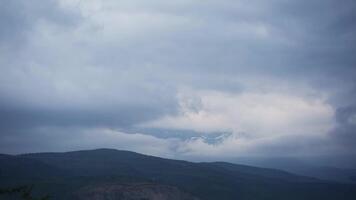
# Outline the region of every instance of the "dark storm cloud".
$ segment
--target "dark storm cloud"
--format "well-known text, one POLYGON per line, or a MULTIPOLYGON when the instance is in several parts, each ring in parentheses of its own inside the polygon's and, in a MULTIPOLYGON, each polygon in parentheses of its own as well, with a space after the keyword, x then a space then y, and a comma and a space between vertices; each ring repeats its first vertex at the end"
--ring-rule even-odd
MULTIPOLYGON (((184 115, 185 109, 191 110, 192 97, 200 91, 214 91, 223 93, 222 98, 233 109, 235 101, 245 102, 237 94, 258 94, 246 96, 248 100, 268 109, 273 100, 284 98, 281 104, 298 103, 307 115, 319 112, 311 121, 329 121, 320 116, 329 115, 331 109, 335 111, 335 128, 329 133, 338 148, 354 149, 350 141, 354 141, 354 124, 356 60, 354 53, 356 49, 356 3, 352 0, 339 1, 331 0, 297 1, 250 1, 178 1, 168 2, 159 0, 147 2, 135 1, 43 1, 5 0, 0 2, 0 138, 6 138, 7 143, 2 145, 15 152, 20 143, 10 143, 17 140, 25 143, 27 138, 44 136, 36 132, 40 128, 51 127, 56 141, 61 141, 61 131, 67 131, 65 127, 78 127, 69 130, 107 128, 133 133, 137 131, 163 138, 189 138, 197 133, 188 126, 183 130, 163 124, 164 128, 146 127, 141 125, 170 116, 184 115), (315 110, 307 103, 310 98, 318 99, 315 110), (261 102, 254 102, 255 97, 261 97, 261 102)), ((301 143, 290 145, 294 139, 261 144, 256 151, 263 152, 266 146, 275 149, 271 154, 293 147, 291 152, 303 146, 312 146, 325 142, 305 137, 311 129, 305 130, 301 143)), ((63 134, 63 141, 73 137, 79 140, 84 134, 63 134)), ((237 119, 232 118, 221 124, 227 125, 237 119)), ((191 147, 186 147, 176 148, 183 153, 191 147)), ((222 148, 222 154, 231 150, 222 148)), ((192 114, 201 112, 200 107, 192 114)), ((214 95, 206 95, 214 100, 214 95)), ((212 111, 208 109, 200 113, 212 111)))
POLYGON ((44 1, 39 1, 37 0, 33 1, 19 0, 13 1, 9 0, 5 0, 0 2, 0 25, 1 23, 0 37, 1 47, 13 47, 11 48, 22 46, 23 43, 26 43, 27 37, 30 37, 31 33, 35 27, 36 23, 39 23, 41 20, 46 21, 50 21, 65 28, 67 28, 79 22, 80 16, 75 13, 68 10, 63 10, 58 6, 58 2, 54 0, 44 1))
POLYGON ((134 124, 143 121, 152 119, 152 117, 161 115, 160 111, 154 108, 140 107, 136 105, 134 108, 126 107, 127 108, 122 107, 117 109, 103 110, 76 110, 54 109, 45 109, 41 110, 32 108, 32 110, 26 109, 16 110, 3 108, 1 111, 0 120, 0 126, 3 131, 3 134, 7 134, 5 130, 18 129, 30 129, 36 127, 45 125, 52 126, 68 126, 103 127, 101 126, 116 128, 128 128, 134 124))
MULTIPOLYGON (((145 102, 135 103, 135 100, 124 100, 117 105, 107 101, 95 94, 96 100, 92 100, 93 104, 82 106, 82 102, 75 101, 76 97, 63 97, 68 101, 57 104, 56 89, 51 79, 57 77, 48 77, 42 72, 48 70, 56 74, 56 69, 60 70, 62 63, 56 64, 67 57, 56 58, 56 46, 48 47, 44 44, 38 44, 37 39, 33 39, 41 29, 42 24, 56 27, 55 31, 60 33, 74 30, 82 21, 82 16, 75 7, 71 9, 61 7, 60 1, 30 1, 20 0, 16 1, 2 1, 0 8, 0 22, 1 26, 0 33, 0 50, 2 55, 0 59, 2 74, 1 73, 0 126, 4 135, 10 130, 11 134, 21 134, 27 132, 23 130, 41 126, 94 126, 127 127, 135 123, 152 118, 162 112, 158 106, 164 105, 164 102, 154 102, 147 100, 147 105, 145 102), (31 63, 39 66, 30 67, 31 63)), ((59 78, 65 79, 71 74, 62 74, 59 78)), ((69 63, 75 65, 75 60, 71 57, 69 63)), ((75 78, 81 78, 79 65, 78 73, 75 78)), ((106 57, 100 62, 105 65, 106 57)), ((65 43, 71 41, 59 41, 59 43, 65 43)), ((116 91, 106 91, 103 93, 111 93, 116 91)), ((90 101, 85 97, 80 100, 90 101)), ((69 93, 59 95, 74 95, 69 93)), ((139 92, 133 92, 140 96, 139 92)), ((73 94, 79 96, 84 94, 73 94)), ((165 106, 162 110, 167 110, 165 106)), ((146 92, 145 96, 150 95, 146 92)), ((68 66, 71 68, 76 66, 68 66)))

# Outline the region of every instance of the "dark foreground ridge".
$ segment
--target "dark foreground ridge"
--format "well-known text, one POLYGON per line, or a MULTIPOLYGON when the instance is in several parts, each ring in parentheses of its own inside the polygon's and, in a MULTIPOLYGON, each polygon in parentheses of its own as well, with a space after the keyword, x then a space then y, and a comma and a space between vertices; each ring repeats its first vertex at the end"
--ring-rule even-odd
POLYGON ((348 184, 341 184, 323 181, 313 178, 305 177, 278 170, 239 165, 224 162, 198 163, 167 159, 139 154, 132 152, 109 149, 92 150, 68 152, 62 153, 41 153, 17 155, 0 155, 0 188, 16 187, 20 185, 32 185, 34 195, 50 195, 50 199, 67 200, 93 199, 98 200, 191 200, 199 199, 203 200, 272 199, 287 199, 291 200, 298 199, 345 199, 356 199, 356 185, 348 184))

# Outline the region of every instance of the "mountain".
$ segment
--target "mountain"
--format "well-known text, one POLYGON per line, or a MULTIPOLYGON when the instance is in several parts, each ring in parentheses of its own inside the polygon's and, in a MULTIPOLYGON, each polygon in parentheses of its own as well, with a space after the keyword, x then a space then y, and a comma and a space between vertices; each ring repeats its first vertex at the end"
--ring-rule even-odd
POLYGON ((314 177, 319 179, 333 181, 343 183, 349 183, 356 184, 356 165, 352 163, 356 162, 354 161, 345 160, 345 158, 334 158, 312 157, 308 159, 295 158, 291 157, 287 158, 283 157, 255 158, 239 158, 230 160, 234 163, 244 163, 248 165, 258 166, 271 168, 278 169, 305 176, 314 177), (335 165, 342 165, 339 167, 335 167, 335 165), (346 161, 347 165, 342 166, 346 161))
POLYGON ((30 184, 34 186, 34 194, 50 194, 53 199, 88 199, 87 196, 95 196, 97 200, 112 199, 187 199, 218 200, 253 199, 342 199, 356 199, 356 185, 348 184, 340 184, 297 175, 279 170, 240 165, 223 162, 199 163, 167 159, 130 152, 111 149, 98 149, 94 150, 78 151, 62 153, 44 153, 26 154, 14 156, 0 155, 0 186, 5 187, 30 184))
POLYGON ((40 178, 52 176, 58 176, 66 174, 62 171, 62 170, 50 165, 48 165, 42 162, 37 160, 24 157, 1 154, 0 155, 0 177, 5 178, 40 178))

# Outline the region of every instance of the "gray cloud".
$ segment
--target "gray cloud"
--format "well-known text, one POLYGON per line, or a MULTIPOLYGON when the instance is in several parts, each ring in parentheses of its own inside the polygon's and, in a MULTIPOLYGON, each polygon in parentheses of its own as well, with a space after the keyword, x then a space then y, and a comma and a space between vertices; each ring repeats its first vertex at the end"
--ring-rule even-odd
MULTIPOLYGON (((3 152, 21 152, 20 146, 29 145, 24 151, 30 151, 32 146, 43 147, 35 151, 47 151, 50 145, 32 145, 33 141, 25 138, 43 137, 43 128, 55 135, 47 140, 37 140, 50 144, 59 141, 83 137, 81 130, 113 129, 132 134, 140 131, 139 137, 150 137, 169 146, 171 154, 192 154, 203 155, 205 151, 221 156, 237 151, 245 154, 267 152, 264 148, 273 149, 269 154, 292 152, 328 153, 332 154, 354 152, 354 124, 356 60, 353 54, 356 50, 356 23, 355 16, 356 4, 351 0, 340 2, 332 0, 290 1, 206 1, 202 2, 180 1, 167 2, 159 0, 147 2, 131 1, 32 1, 16 0, 0 2, 0 142, 3 152), (230 140, 217 144, 203 143, 202 149, 190 149, 191 137, 232 131, 245 133, 248 137, 248 150, 235 149, 228 144, 230 140), (288 130, 274 119, 284 119, 279 116, 285 114, 283 105, 290 105, 294 112, 287 115, 287 122, 298 126, 297 130, 288 130), (276 130, 280 134, 294 132, 286 138, 303 138, 297 144, 294 139, 276 139, 276 130), (312 130, 324 130, 325 126, 334 128, 320 133, 320 138, 310 137, 312 130), (206 100, 199 106, 186 106, 187 100, 206 100), (182 119, 174 125, 170 123, 162 124, 167 119, 182 119), (315 144, 327 144, 330 148, 314 149, 315 144), (240 127, 233 123, 241 118, 245 120, 240 127), (269 142, 261 142, 258 135, 264 135, 269 142), (267 127, 267 135, 255 131, 267 127), (261 117, 249 113, 259 110, 261 117), (71 127, 72 134, 66 134, 67 127, 71 127), (250 101, 261 107, 257 107, 249 106, 250 101), (268 124, 258 119, 271 119, 268 124), (155 123, 155 128, 142 125, 155 123), (198 123, 193 125, 184 123, 187 121, 198 123), (256 120, 255 128, 249 124, 256 120), (167 143, 163 140, 175 140, 167 143), (185 117, 195 117, 194 120, 185 117), (41 134, 35 133, 41 129, 41 134)), ((95 147, 100 145, 87 141, 82 147, 95 147)), ((101 137, 99 131, 93 131, 97 137, 101 137)), ((105 139, 99 144, 105 146, 105 139)))
POLYGON ((332 137, 335 141, 341 145, 343 151, 347 153, 354 154, 356 153, 354 146, 354 145, 356 141, 356 134, 355 130, 356 126, 356 107, 353 107, 349 106, 351 107, 346 107, 338 108, 336 114, 337 125, 330 133, 332 137))
MULTIPOLYGON (((21 48, 30 38, 37 24, 46 21, 57 25, 65 29, 71 27, 80 22, 80 17, 81 16, 70 10, 65 10, 60 8, 57 1, 53 0, 48 1, 44 2, 36 0, 31 2, 23 0, 9 1, 11 0, 5 0, 0 3, 1 6, 0 10, 1 16, 0 23, 2 27, 0 34, 0 42, 2 48, 9 48, 7 50, 21 50, 21 48)), ((2 51, 2 53, 6 53, 6 51, 2 51)))

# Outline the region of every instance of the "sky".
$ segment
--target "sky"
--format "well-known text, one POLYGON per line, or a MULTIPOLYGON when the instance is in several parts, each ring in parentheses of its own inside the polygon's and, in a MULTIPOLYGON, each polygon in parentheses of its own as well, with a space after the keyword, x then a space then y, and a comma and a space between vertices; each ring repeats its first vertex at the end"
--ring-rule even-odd
POLYGON ((300 157, 323 156, 352 158, 356 153, 356 6, 355 0, 273 0, 269 1, 257 0, 181 0, 177 1, 101 0, 0 0, 0 153, 16 154, 28 152, 61 151, 102 148, 116 148, 164 157, 197 160, 221 160, 238 157, 257 156, 261 157, 296 156, 300 157))

